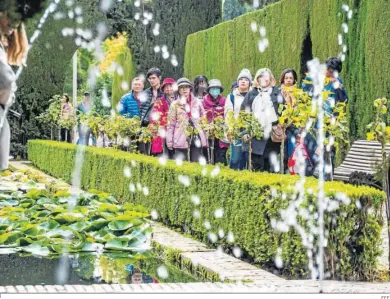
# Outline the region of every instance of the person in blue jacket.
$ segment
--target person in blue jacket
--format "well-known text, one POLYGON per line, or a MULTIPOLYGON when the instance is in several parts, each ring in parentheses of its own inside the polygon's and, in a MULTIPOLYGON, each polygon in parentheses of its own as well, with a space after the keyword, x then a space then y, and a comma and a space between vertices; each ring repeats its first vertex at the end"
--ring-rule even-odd
POLYGON ((125 116, 126 118, 141 117, 141 99, 144 88, 144 84, 143 80, 139 77, 135 77, 132 81, 132 91, 127 94, 123 96, 118 104, 117 109, 119 114, 125 116))
MULTIPOLYGON (((326 60, 326 80, 322 91, 326 91, 330 92, 328 98, 325 102, 323 107, 326 114, 333 114, 333 107, 339 102, 348 102, 348 95, 344 87, 344 83, 339 75, 342 70, 342 62, 340 58, 336 57, 331 57, 326 60)), ((317 146, 317 142, 315 138, 311 134, 307 134, 305 140, 305 144, 308 150, 309 155, 314 164, 317 164, 318 158, 317 154, 315 153, 317 146)), ((302 85, 302 89, 310 94, 311 96, 314 88, 312 83, 312 79, 307 75, 302 85)), ((331 156, 332 170, 333 172, 334 166, 335 148, 333 147, 331 151, 331 156)), ((326 175, 327 179, 330 176, 326 175)), ((317 129, 317 123, 316 126, 317 129)))

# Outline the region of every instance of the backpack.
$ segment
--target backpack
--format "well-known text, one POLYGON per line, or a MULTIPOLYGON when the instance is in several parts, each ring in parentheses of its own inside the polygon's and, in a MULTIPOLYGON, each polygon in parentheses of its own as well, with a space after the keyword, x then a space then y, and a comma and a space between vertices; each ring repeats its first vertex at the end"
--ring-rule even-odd
POLYGON ((291 156, 288 160, 288 168, 291 175, 299 174, 299 167, 298 160, 300 155, 302 155, 305 160, 305 173, 306 175, 312 171, 313 166, 306 146, 302 143, 298 143, 294 149, 294 150, 291 156))

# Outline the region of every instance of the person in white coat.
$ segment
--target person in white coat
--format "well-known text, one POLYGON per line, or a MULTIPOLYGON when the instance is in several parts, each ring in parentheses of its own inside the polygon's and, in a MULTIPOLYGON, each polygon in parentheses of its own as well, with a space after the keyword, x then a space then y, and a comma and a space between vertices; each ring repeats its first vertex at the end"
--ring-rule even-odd
MULTIPOLYGON (((251 72, 247 69, 243 69, 240 73, 237 79, 237 83, 238 87, 236 88, 227 96, 225 104, 225 114, 224 112, 226 122, 228 122, 228 118, 233 116, 236 119, 238 119, 240 112, 241 106, 243 102, 245 97, 251 88, 252 80, 251 72)), ((242 150, 242 139, 236 140, 231 140, 231 149, 230 168, 238 170, 242 170, 246 168, 248 159, 248 152, 242 150)))
POLYGON ((9 157, 10 153, 10 129, 7 117, 7 113, 14 100, 14 93, 16 90, 16 76, 10 65, 20 66, 23 62, 27 53, 28 45, 28 41, 23 22, 27 19, 32 17, 41 11, 44 0, 1 0, 0 3, 0 171, 8 168, 9 157))

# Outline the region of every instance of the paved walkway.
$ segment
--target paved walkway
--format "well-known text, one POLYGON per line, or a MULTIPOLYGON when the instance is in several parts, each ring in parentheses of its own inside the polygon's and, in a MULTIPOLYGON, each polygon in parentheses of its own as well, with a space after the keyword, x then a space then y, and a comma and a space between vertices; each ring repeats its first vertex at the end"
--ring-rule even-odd
MULTIPOLYGON (((190 261, 193 266, 202 268, 219 276, 220 280, 234 281, 237 283, 187 283, 183 284, 177 283, 172 284, 168 283, 164 284, 95 285, 85 286, 76 285, 68 286, 12 286, 0 287, 0 293, 100 293, 191 293, 202 293, 206 292, 225 293, 317 293, 321 291, 325 293, 390 293, 390 283, 369 283, 329 281, 320 282, 307 280, 286 280, 231 256, 206 247, 204 244, 184 236, 161 225, 153 222, 153 241, 163 249, 172 249, 178 252, 181 260, 190 261)), ((29 167, 25 164, 18 162, 11 162, 12 167, 20 170, 29 169, 41 175, 45 181, 51 181, 55 179, 29 167)))

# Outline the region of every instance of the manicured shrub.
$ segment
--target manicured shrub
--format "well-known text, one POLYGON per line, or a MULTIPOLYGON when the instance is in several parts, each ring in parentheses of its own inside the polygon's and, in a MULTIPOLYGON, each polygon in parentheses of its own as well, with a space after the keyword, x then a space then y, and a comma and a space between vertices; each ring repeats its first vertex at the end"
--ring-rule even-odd
MULTIPOLYGON (((181 166, 177 166, 174 161, 168 161, 166 165, 161 165, 157 158, 123 152, 112 149, 105 149, 89 147, 85 149, 81 177, 81 189, 96 189, 111 193, 121 200, 143 205, 151 210, 155 209, 158 213, 160 221, 171 227, 180 228, 204 242, 208 242, 208 234, 212 232, 218 235, 220 228, 226 236, 212 244, 228 248, 238 245, 242 248, 244 255, 263 267, 274 268, 274 261, 278 246, 284 250, 282 255, 284 266, 280 273, 295 277, 309 277, 307 254, 300 236, 293 230, 283 234, 275 231, 271 225, 271 219, 279 217, 279 210, 287 207, 290 200, 281 193, 289 193, 299 178, 295 176, 263 173, 239 172, 225 168, 217 175, 213 177, 213 166, 206 166, 207 175, 199 164, 185 163, 181 166), (179 180, 179 174, 190 181, 190 186, 184 186, 179 180), (192 194, 200 197, 200 205, 196 206, 191 200, 192 194), (227 238, 228 231, 234 233, 234 242, 230 244, 227 238), (223 218, 215 218, 216 209, 223 209, 223 218), (211 225, 210 231, 205 228, 204 221, 209 221, 211 225), (130 177, 124 175, 124 170, 127 166, 130 170, 130 177), (199 210, 200 218, 194 217, 194 210, 199 210)), ((350 205, 341 205, 338 210, 326 213, 325 226, 329 231, 328 244, 325 251, 327 259, 326 270, 331 272, 333 277, 345 279, 373 279, 377 269, 377 258, 380 254, 382 220, 381 207, 384 200, 384 193, 368 187, 356 187, 339 182, 329 182, 325 184, 326 197, 336 203, 339 192, 344 192, 350 201, 350 205)), ((74 145, 50 141, 29 140, 28 149, 29 157, 35 166, 56 177, 71 182, 75 161, 76 148, 74 145)), ((315 190, 318 183, 315 178, 307 178, 306 187, 315 190)), ((316 204, 314 195, 307 194, 307 203, 316 204)), ((300 224, 305 225, 300 218, 300 224)))

